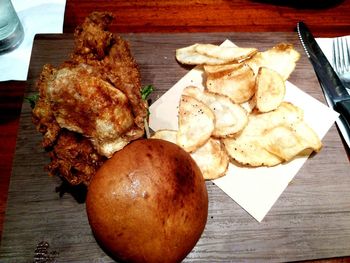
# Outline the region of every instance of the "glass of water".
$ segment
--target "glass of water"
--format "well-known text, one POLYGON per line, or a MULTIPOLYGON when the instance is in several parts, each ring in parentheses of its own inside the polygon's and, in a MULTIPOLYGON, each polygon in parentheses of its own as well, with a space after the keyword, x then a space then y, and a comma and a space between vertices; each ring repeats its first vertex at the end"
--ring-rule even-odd
POLYGON ((10 0, 0 0, 0 54, 10 51, 14 49, 22 42, 24 35, 23 27, 13 6, 10 0))

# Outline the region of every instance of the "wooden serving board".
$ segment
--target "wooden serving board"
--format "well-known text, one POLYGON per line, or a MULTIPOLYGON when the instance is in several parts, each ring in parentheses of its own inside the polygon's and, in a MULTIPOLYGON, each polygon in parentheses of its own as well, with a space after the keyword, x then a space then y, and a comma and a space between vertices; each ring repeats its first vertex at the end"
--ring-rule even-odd
MULTIPOLYGON (((350 182, 349 161, 337 129, 333 126, 323 140, 324 147, 320 153, 312 156, 302 168, 260 224, 216 186, 211 181, 207 182, 209 197, 209 212, 207 224, 203 235, 184 262, 225 262, 248 261, 257 262, 288 261, 345 256, 350 256, 350 182)), ((48 176, 44 168, 49 162, 48 156, 41 147, 41 135, 36 131, 31 121, 30 107, 25 101, 22 108, 18 138, 10 185, 3 237, 1 243, 0 262, 33 262, 35 249, 42 240, 50 246, 44 248, 51 262, 114 262, 99 246, 92 235, 86 216, 84 199, 77 192, 85 190, 62 188, 60 178, 48 176)), ((293 43, 302 56, 291 77, 290 81, 320 101, 325 101, 312 68, 303 52, 295 33, 252 33, 168 34, 128 34, 122 35, 130 42, 132 50, 141 70, 143 85, 152 84, 157 88, 152 97, 153 102, 191 69, 183 67, 174 60, 174 49, 198 42, 221 44, 225 39, 229 39, 239 46, 256 47, 263 50, 271 47, 279 42, 293 43)), ((27 94, 35 93, 35 82, 44 64, 50 63, 56 66, 67 59, 73 47, 73 37, 70 33, 61 35, 36 35, 29 71, 27 94)), ((323 116, 314 116, 321 121, 323 116)))

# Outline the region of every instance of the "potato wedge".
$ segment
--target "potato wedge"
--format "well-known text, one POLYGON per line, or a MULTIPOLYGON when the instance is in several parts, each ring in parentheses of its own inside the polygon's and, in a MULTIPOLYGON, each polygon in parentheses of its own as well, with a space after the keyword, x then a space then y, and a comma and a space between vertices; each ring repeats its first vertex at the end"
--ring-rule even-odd
POLYGON ((214 130, 215 126, 215 116, 211 109, 206 105, 200 101, 190 96, 182 95, 180 100, 178 121, 179 125, 177 136, 177 144, 188 152, 192 152, 206 143, 209 138, 214 130))
POLYGON ((241 131, 246 125, 248 121, 247 112, 239 105, 235 104, 226 96, 221 95, 213 93, 206 91, 202 91, 198 88, 193 86, 189 86, 183 90, 183 94, 189 96, 193 97, 197 99, 205 104, 212 110, 215 115, 215 128, 212 134, 212 136, 219 138, 223 138, 234 134, 241 131))
POLYGON ((280 43, 275 46, 267 51, 261 52, 256 53, 250 60, 245 61, 253 70, 256 76, 260 67, 266 67, 274 70, 280 74, 284 80, 287 80, 295 68, 296 64, 300 57, 300 54, 294 49, 293 45, 284 43, 280 43))
POLYGON ((284 98, 286 90, 285 86, 285 82, 282 78, 280 74, 273 70, 265 67, 260 67, 256 78, 255 87, 255 93, 254 97, 255 103, 255 107, 261 112, 268 112, 273 110, 277 108, 282 102, 284 98))
POLYGON ((255 79, 254 74, 251 68, 245 64, 238 64, 236 69, 227 74, 207 74, 206 87, 211 92, 216 93, 227 96, 235 103, 239 104, 247 101, 254 95, 255 87, 255 79))
POLYGON ((219 178, 225 175, 229 162, 229 158, 222 146, 220 140, 215 139, 211 137, 203 146, 199 148, 195 151, 191 153, 192 158, 193 158, 199 167, 202 172, 204 179, 211 180, 219 178))
POLYGON ((240 62, 246 59, 247 59, 259 51, 255 48, 251 48, 231 47, 227 47, 210 44, 198 44, 195 46, 195 50, 200 54, 216 58, 223 60, 227 62, 240 62))

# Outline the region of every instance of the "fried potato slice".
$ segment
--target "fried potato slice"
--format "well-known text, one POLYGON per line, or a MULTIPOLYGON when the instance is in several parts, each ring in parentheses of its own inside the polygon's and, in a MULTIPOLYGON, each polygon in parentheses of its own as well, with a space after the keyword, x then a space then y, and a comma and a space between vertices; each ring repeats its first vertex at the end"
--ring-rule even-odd
POLYGON ((177 144, 188 152, 192 152, 207 142, 215 128, 215 116, 211 109, 206 105, 200 101, 190 96, 182 95, 180 100, 179 111, 179 117, 178 124, 179 122, 179 127, 177 135, 177 144))
POLYGON ((228 73, 224 73, 220 74, 214 73, 213 74, 207 73, 206 88, 211 92, 216 93, 227 96, 235 103, 239 104, 247 101, 254 95, 255 87, 255 80, 254 73, 251 68, 247 65, 242 63, 243 64, 237 64, 236 68, 228 73))
POLYGON ((285 161, 289 161, 306 149, 310 149, 317 152, 321 149, 322 145, 318 137, 315 133, 303 120, 303 113, 301 109, 290 103, 282 102, 280 106, 275 110, 267 113, 258 113, 254 112, 249 115, 249 120, 247 125, 242 132, 233 138, 223 139, 224 146, 230 157, 243 165, 258 166, 273 166, 285 161))
POLYGON ((226 96, 221 95, 213 93, 206 91, 202 91, 198 88, 193 86, 189 86, 183 90, 183 94, 189 96, 193 97, 197 99, 205 104, 212 110, 215 115, 215 127, 212 136, 219 138, 223 138, 234 134, 242 130, 246 125, 248 121, 248 117, 246 111, 239 105, 235 104, 226 96))
POLYGON ((227 63, 226 61, 219 58, 211 57, 198 53, 195 48, 198 44, 195 44, 190 46, 182 48, 176 49, 176 58, 180 63, 188 65, 200 65, 204 64, 213 65, 223 64, 227 63))
POLYGON ((202 64, 211 65, 217 65, 226 64, 230 62, 239 62, 247 59, 257 53, 257 49, 255 48, 226 47, 210 44, 205 44, 198 43, 182 48, 176 49, 176 58, 179 62, 183 64, 194 65, 204 65, 202 64))
POLYGON ((219 178, 225 175, 227 169, 229 164, 229 158, 222 146, 220 140, 215 139, 211 137, 203 146, 199 148, 191 154, 192 157, 195 161, 199 167, 202 172, 204 179, 211 180, 219 178))
POLYGON ((153 138, 165 140, 171 142, 175 144, 177 143, 177 131, 175 130, 161 129, 163 130, 158 130, 149 138, 153 138))
POLYGON ((254 167, 265 166, 271 167, 281 163, 282 159, 266 150, 260 143, 260 139, 259 136, 253 137, 249 137, 241 136, 237 138, 227 138, 222 140, 226 150, 231 158, 241 164, 254 167))
POLYGON ((282 78, 280 74, 273 70, 265 67, 260 67, 256 78, 255 87, 255 93, 254 97, 255 103, 255 107, 261 112, 268 112, 277 108, 282 102, 284 98, 286 90, 285 86, 285 82, 282 78))
POLYGON ((219 74, 219 76, 223 76, 224 74, 229 73, 234 70, 240 67, 241 64, 239 63, 229 63, 231 64, 215 65, 204 65, 203 68, 206 74, 219 74))
POLYGON ((195 50, 200 54, 216 58, 223 60, 227 62, 233 62, 231 61, 239 62, 248 58, 255 54, 258 50, 255 48, 227 47, 210 44, 198 44, 195 46, 195 50))
POLYGON ((280 43, 275 46, 267 51, 261 52, 256 53, 250 60, 245 61, 253 70, 256 75, 260 67, 266 67, 274 70, 280 74, 285 81, 286 81, 295 68, 296 64, 300 57, 300 53, 294 49, 293 45, 284 43, 280 43))
POLYGON ((283 124, 288 125, 292 125, 295 123, 303 120, 303 111, 291 103, 287 102, 282 102, 279 107, 275 110, 270 112, 265 113, 253 112, 249 115, 248 122, 247 126, 244 129, 240 135, 241 136, 253 137, 262 135, 262 133, 271 127, 275 127, 283 124))
POLYGON ((250 114, 255 109, 256 105, 256 101, 254 97, 254 95, 250 100, 241 104, 240 105, 250 114))
MULTIPOLYGON (((203 175, 204 179, 209 180, 216 179, 225 175, 229 162, 229 158, 219 139, 209 138, 209 140, 202 146, 190 154, 197 164, 201 171, 203 175)), ((162 139, 176 144, 177 131, 164 129, 165 130, 159 130, 154 133, 151 138, 162 139)))
POLYGON ((264 148, 268 151, 272 153, 286 161, 290 161, 296 156, 303 152, 306 154, 311 153, 308 150, 319 152, 322 146, 322 144, 318 137, 312 129, 304 122, 301 121, 296 123, 292 126, 285 125, 281 125, 273 128, 267 131, 263 134, 264 142, 264 148))

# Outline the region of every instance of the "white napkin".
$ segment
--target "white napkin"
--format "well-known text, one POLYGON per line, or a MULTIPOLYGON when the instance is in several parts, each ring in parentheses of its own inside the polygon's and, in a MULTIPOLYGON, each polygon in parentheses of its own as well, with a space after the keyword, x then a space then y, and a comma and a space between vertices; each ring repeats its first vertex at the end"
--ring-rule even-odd
MULTIPOLYGON (((302 166, 307 161, 307 157, 302 157, 294 160, 288 163, 269 168, 263 167, 256 168, 240 167, 230 164, 226 176, 212 181, 217 185, 260 223, 284 190, 297 173, 302 166)), ((170 129, 177 130, 178 124, 177 116, 179 100, 183 89, 189 85, 193 85, 203 88, 202 83, 202 72, 201 67, 196 67, 188 73, 181 79, 167 92, 151 105, 150 110, 150 126, 153 130, 166 129, 170 129)), ((304 117, 307 123, 313 128, 320 138, 322 139, 339 115, 325 105, 304 92, 291 83, 287 81, 286 86, 286 94, 285 101, 289 101, 304 110, 304 117), (315 116, 322 116, 322 123, 315 116)), ((225 44, 233 45, 232 42, 226 41, 225 44)))
POLYGON ((26 80, 28 71, 34 36, 38 33, 62 33, 63 29, 63 23, 66 0, 33 0, 29 1, 23 0, 12 0, 13 5, 22 23, 24 30, 24 38, 22 43, 14 51, 0 55, 0 81, 15 80, 26 80))

